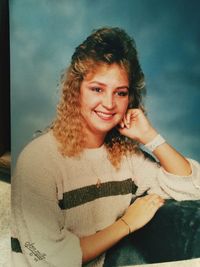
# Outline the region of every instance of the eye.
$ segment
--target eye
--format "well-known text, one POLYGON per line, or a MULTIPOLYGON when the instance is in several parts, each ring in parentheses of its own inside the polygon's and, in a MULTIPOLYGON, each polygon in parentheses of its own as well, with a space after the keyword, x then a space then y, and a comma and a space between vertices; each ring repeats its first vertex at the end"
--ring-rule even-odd
POLYGON ((102 89, 99 87, 92 87, 91 90, 98 93, 102 92, 102 89))
POLYGON ((119 96, 124 97, 128 95, 128 91, 118 91, 115 93, 119 96))

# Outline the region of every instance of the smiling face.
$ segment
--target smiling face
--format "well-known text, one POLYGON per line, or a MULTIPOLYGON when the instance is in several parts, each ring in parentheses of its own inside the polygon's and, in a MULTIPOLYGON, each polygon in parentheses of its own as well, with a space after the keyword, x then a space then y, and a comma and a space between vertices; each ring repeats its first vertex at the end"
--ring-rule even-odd
POLYGON ((129 83, 127 74, 124 69, 117 64, 107 65, 109 64, 103 64, 98 67, 94 73, 89 73, 84 79, 81 84, 80 91, 80 99, 81 113, 83 117, 86 124, 86 130, 90 137, 97 135, 104 139, 105 135, 114 127, 119 124, 123 117, 127 109, 129 100, 129 83))

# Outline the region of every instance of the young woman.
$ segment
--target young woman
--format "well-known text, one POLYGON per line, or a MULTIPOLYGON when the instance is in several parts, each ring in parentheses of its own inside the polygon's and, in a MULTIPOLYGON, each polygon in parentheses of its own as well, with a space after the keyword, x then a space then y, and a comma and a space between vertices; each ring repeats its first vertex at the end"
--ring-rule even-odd
POLYGON ((94 32, 80 45, 76 49, 72 57, 71 63, 62 82, 62 96, 57 111, 57 117, 50 130, 27 145, 20 155, 12 181, 12 214, 13 218, 12 231, 13 266, 80 266, 84 264, 92 266, 103 266, 106 255, 106 251, 124 237, 140 229, 152 219, 156 212, 164 203, 164 199, 172 198, 178 200, 195 200, 200 199, 200 185, 199 164, 195 161, 184 158, 162 138, 146 117, 142 101, 142 97, 144 90, 144 76, 140 67, 134 42, 124 31, 118 28, 103 28, 94 32), (154 162, 144 155, 138 144, 144 144, 157 158, 158 162, 154 162), (137 198, 134 202, 130 204, 133 198, 137 198))

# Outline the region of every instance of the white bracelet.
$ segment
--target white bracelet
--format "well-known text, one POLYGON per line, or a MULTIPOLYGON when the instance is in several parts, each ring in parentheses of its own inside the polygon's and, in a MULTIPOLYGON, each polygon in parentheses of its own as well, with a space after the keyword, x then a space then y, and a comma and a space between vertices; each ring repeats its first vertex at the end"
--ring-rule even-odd
POLYGON ((152 152, 159 146, 166 142, 166 141, 162 136, 158 134, 153 140, 143 146, 145 147, 152 152))

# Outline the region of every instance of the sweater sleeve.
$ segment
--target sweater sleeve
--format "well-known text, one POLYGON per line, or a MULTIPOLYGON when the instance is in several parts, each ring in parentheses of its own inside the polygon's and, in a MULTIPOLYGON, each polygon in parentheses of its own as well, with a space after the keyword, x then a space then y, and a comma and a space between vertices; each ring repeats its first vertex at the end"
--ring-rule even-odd
POLYGON ((134 177, 134 181, 138 188, 136 193, 138 196, 146 192, 150 194, 155 193, 165 198, 172 198, 178 201, 185 200, 200 200, 200 165, 196 160, 188 159, 192 169, 192 173, 188 176, 182 176, 174 175, 166 171, 156 162, 141 154, 141 155, 136 156, 132 162, 134 177))
POLYGON ((70 266, 82 266, 82 255, 79 238, 64 227, 64 215, 58 204, 57 193, 57 189, 55 176, 58 175, 55 165, 52 163, 48 153, 45 153, 44 149, 41 147, 39 151, 37 146, 31 146, 21 153, 12 180, 12 212, 13 220, 12 224, 13 240, 17 240, 17 242, 20 246, 20 250, 13 252, 14 266, 24 266, 20 261, 26 262, 25 266, 53 266, 59 267, 70 266))

